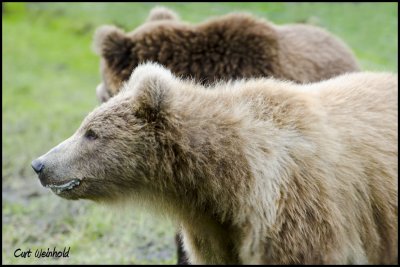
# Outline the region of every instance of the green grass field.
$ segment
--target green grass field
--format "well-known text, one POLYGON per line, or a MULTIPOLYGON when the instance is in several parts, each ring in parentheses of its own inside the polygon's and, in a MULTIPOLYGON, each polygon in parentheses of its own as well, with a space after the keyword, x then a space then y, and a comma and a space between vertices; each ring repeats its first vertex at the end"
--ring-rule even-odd
MULTIPOLYGON (((135 206, 117 210, 85 201, 65 201, 42 187, 30 166, 31 161, 71 135, 75 131, 86 114, 98 105, 95 95, 95 87, 100 82, 99 59, 90 49, 94 30, 102 24, 115 24, 128 30, 132 30, 146 19, 148 12, 155 3, 6 3, 2 18, 3 42, 3 81, 2 176, 3 264, 29 264, 128 263, 133 264, 176 263, 173 222, 147 213, 135 206), (65 247, 71 247, 69 258, 28 258, 14 257, 14 250, 53 249, 54 245, 61 250, 65 247)), ((211 16, 216 16, 235 11, 246 11, 280 24, 298 22, 307 22, 325 28, 340 37, 352 48, 364 70, 388 71, 397 72, 397 48, 398 44, 397 3, 213 3, 163 3, 179 13, 183 20, 195 23, 201 22, 211 16)))

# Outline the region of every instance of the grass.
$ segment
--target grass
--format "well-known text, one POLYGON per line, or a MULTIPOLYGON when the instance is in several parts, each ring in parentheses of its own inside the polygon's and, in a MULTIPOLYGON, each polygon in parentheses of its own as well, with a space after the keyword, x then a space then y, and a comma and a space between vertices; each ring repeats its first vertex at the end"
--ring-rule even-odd
MULTIPOLYGON (((2 264, 123 263, 140 264, 163 263, 175 264, 174 227, 172 222, 139 210, 135 207, 118 211, 86 201, 71 202, 58 198, 41 187, 30 166, 32 160, 71 135, 88 112, 96 106, 95 87, 100 82, 99 58, 90 50, 94 29, 103 24, 115 24, 128 30, 132 30, 143 22, 154 3, 6 3, 2 19, 3 41, 2 51, 3 57, 2 139, 3 233, 2 264), (13 254, 18 247, 23 250, 45 248, 56 248, 71 247, 70 258, 16 258, 13 254)), ((325 28, 340 37, 352 48, 364 70, 390 71, 397 72, 397 48, 398 42, 397 3, 178 3, 162 3, 178 12, 183 20, 198 23, 211 16, 216 16, 235 11, 246 11, 280 24, 296 22, 308 22, 325 28)))

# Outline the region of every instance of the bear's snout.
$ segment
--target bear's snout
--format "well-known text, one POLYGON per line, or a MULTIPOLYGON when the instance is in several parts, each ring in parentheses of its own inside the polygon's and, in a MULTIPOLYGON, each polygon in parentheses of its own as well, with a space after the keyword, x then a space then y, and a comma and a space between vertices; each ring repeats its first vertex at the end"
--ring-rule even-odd
POLYGON ((36 159, 32 161, 31 165, 34 171, 38 174, 43 170, 44 166, 43 162, 41 160, 37 159, 36 159))
POLYGON ((31 165, 33 169, 36 173, 37 174, 41 184, 43 185, 41 186, 45 186, 50 183, 49 182, 48 175, 46 175, 46 171, 44 170, 45 166, 44 162, 42 158, 39 158, 32 161, 31 165))

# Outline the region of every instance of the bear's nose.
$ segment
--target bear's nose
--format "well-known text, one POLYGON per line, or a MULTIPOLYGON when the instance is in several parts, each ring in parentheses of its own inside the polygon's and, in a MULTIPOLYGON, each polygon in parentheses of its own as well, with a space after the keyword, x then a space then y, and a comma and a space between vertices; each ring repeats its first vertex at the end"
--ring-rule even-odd
POLYGON ((33 160, 31 164, 32 167, 37 174, 39 174, 42 170, 44 167, 44 165, 40 160, 36 159, 37 160, 33 160))

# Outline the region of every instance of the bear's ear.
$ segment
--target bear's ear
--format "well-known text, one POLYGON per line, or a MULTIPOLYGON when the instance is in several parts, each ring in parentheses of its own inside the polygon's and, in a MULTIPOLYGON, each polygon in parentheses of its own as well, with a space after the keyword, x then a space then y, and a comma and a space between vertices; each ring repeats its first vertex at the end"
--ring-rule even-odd
POLYGON ((179 20, 179 16, 173 11, 172 10, 165 7, 160 6, 156 6, 151 10, 147 19, 147 21, 167 20, 179 20))
POLYGON ((110 66, 115 66, 120 65, 120 63, 129 59, 134 45, 133 43, 126 35, 122 30, 114 26, 108 25, 98 27, 94 35, 93 48, 96 53, 104 58, 110 66))
POLYGON ((146 63, 140 65, 135 69, 126 85, 124 90, 132 90, 134 95, 134 100, 136 104, 135 115, 148 121, 155 121, 161 118, 168 108, 171 97, 171 88, 176 86, 177 81, 169 70, 162 66, 156 63, 146 63))

